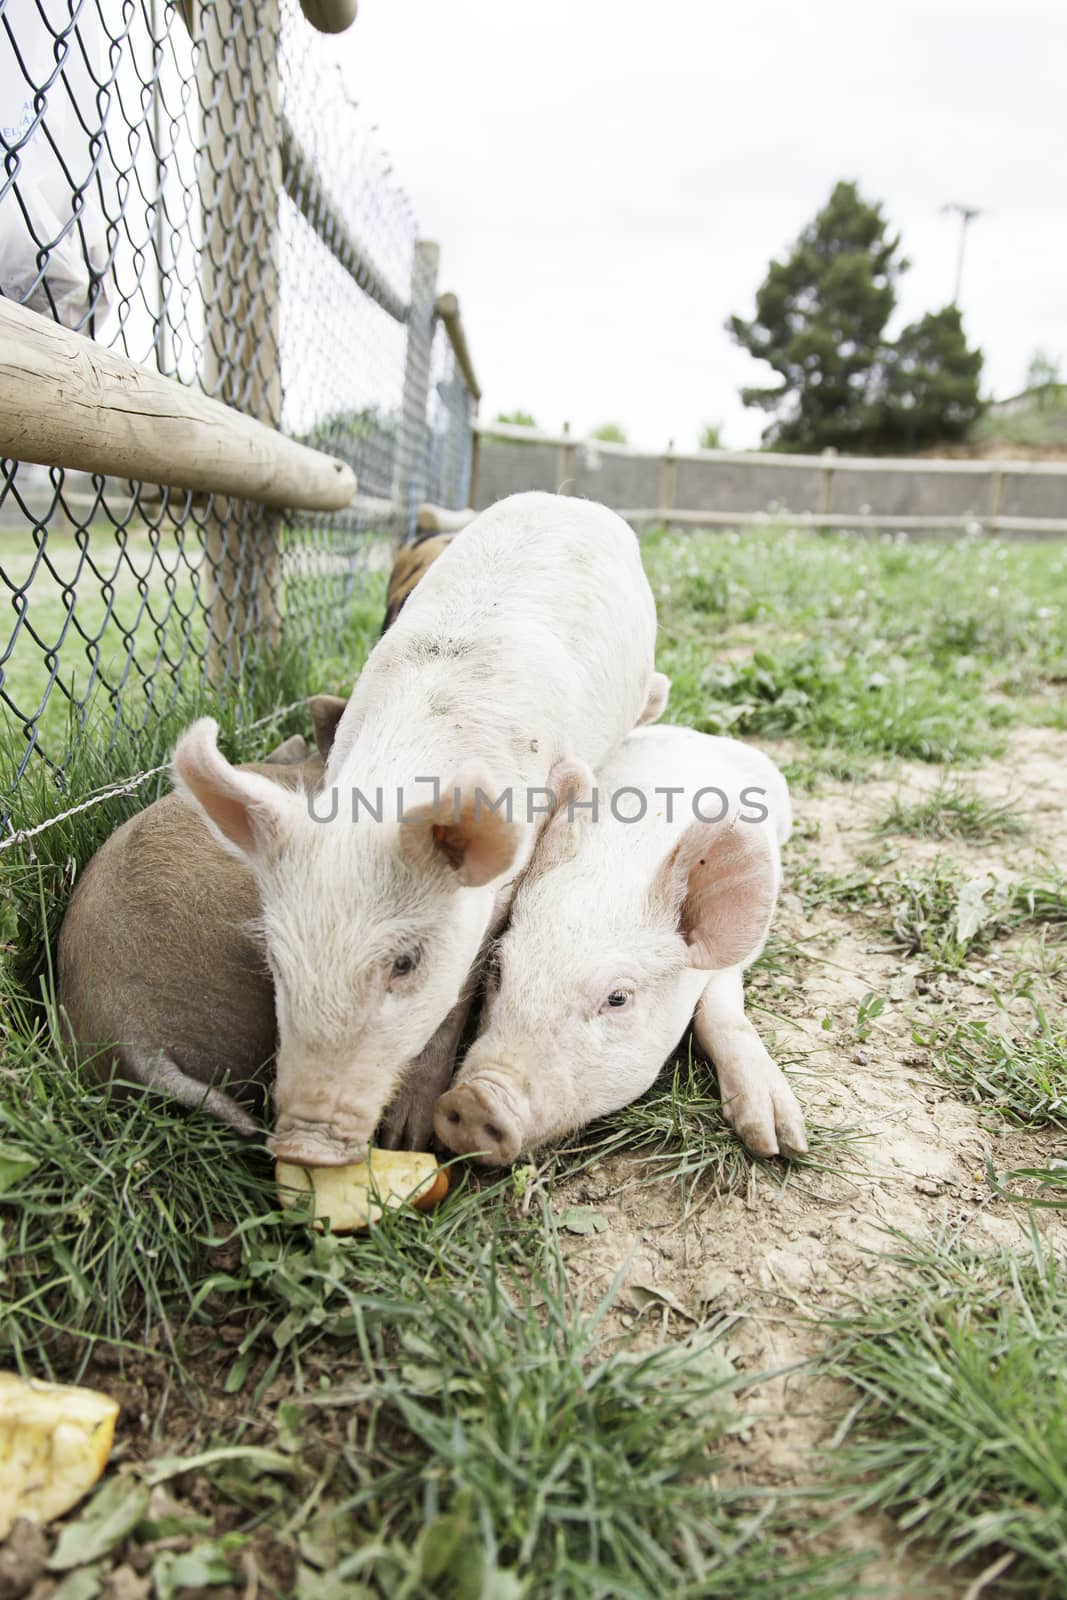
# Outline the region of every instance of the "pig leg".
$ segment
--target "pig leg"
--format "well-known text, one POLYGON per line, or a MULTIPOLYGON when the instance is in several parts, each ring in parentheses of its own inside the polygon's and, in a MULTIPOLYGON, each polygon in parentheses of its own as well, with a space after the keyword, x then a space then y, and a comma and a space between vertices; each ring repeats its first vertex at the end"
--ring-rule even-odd
POLYGON ((434 1125, 434 1108, 439 1097, 444 1093, 452 1079, 458 1047, 470 1012, 472 997, 466 993, 457 1003, 420 1054, 408 1065, 398 1093, 388 1108, 378 1129, 377 1142, 382 1148, 424 1151, 428 1149, 434 1125))
POLYGON ((697 1006, 694 1021, 695 1038, 716 1068, 725 1117, 749 1149, 758 1156, 801 1155, 808 1149, 802 1111, 784 1075, 768 1053, 745 1012, 742 971, 737 967, 712 974, 697 1006))
POLYGON ((263 1135, 262 1125, 224 1091, 207 1085, 186 1074, 173 1057, 164 1051, 153 1053, 125 1049, 117 1056, 122 1070, 128 1078, 166 1095, 187 1109, 201 1110, 246 1136, 263 1135))

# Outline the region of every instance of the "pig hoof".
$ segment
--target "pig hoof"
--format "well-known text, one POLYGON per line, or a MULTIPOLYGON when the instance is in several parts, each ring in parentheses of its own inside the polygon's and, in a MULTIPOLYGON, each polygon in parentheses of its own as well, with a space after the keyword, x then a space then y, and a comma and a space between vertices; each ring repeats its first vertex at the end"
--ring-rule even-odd
POLYGON ((783 1076, 781 1081, 740 1092, 723 1103, 724 1116, 750 1152, 761 1158, 769 1158, 779 1154, 790 1159, 806 1154, 808 1149, 803 1113, 783 1076))
POLYGON ((506 1165, 516 1159, 521 1147, 521 1133, 517 1125, 498 1103, 492 1089, 470 1084, 461 1084, 449 1091, 438 1100, 434 1120, 436 1134, 443 1144, 457 1154, 470 1155, 486 1166, 506 1165))

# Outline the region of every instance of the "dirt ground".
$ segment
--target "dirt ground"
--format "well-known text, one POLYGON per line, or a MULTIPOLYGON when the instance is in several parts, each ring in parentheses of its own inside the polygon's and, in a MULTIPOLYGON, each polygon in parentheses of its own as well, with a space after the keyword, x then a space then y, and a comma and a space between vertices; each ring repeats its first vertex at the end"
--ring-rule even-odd
MULTIPOLYGON (((660 1296, 654 1337, 678 1339, 708 1317, 734 1317, 725 1350, 745 1372, 776 1373, 744 1396, 752 1424, 735 1447, 737 1470, 755 1481, 793 1486, 813 1482, 816 1449, 831 1442, 847 1405, 842 1387, 791 1369, 818 1354, 826 1336, 817 1319, 833 1319, 859 1284, 892 1284, 891 1267, 879 1257, 895 1246, 888 1229, 919 1237, 962 1228, 976 1244, 1019 1244, 1021 1209, 995 1197, 986 1178, 987 1161, 999 1172, 1050 1157, 1049 1138, 1008 1128, 985 1108, 966 1103, 932 1073, 926 1051, 913 1041, 913 1025, 946 1012, 961 1019, 994 1015, 993 987, 1024 953, 1016 937, 997 947, 986 970, 972 960, 961 972, 928 980, 921 958, 904 958, 865 918, 821 907, 809 918, 789 886, 790 870, 808 861, 841 873, 858 868, 864 856, 891 843, 898 855, 892 867, 920 866, 943 854, 975 873, 1011 879, 1067 861, 1067 733, 1028 728, 1012 734, 1005 757, 958 776, 992 802, 1011 800, 1027 824, 1027 833, 990 844, 876 835, 877 824, 894 796, 913 801, 934 790, 945 774, 932 767, 901 764, 891 780, 825 785, 817 795, 795 793, 796 832, 784 858, 785 885, 776 927, 811 951, 766 1003, 758 979, 750 990, 750 1012, 779 1061, 788 1066, 810 1119, 863 1135, 845 1155, 845 1170, 795 1173, 782 1185, 755 1169, 747 1194, 699 1199, 686 1217, 677 1187, 644 1182, 632 1157, 612 1157, 561 1187, 556 1203, 595 1205, 609 1225, 604 1233, 572 1241, 569 1261, 590 1302, 607 1291, 616 1273, 626 1268, 621 1305, 660 1296), (871 991, 890 1000, 862 1043, 856 1037, 857 1005, 871 991)), ((995 1586, 975 1588, 976 1574, 930 1574, 918 1553, 904 1553, 889 1522, 843 1522, 837 1543, 877 1544, 885 1556, 867 1581, 885 1581, 890 1594, 913 1597, 996 1595, 995 1586)), ((1037 1226, 1067 1248, 1067 1215, 1038 1212, 1037 1226)), ((1063 1002, 1063 973, 1051 976, 1051 1003, 1063 1002)), ((788 752, 766 746, 780 762, 788 752)))

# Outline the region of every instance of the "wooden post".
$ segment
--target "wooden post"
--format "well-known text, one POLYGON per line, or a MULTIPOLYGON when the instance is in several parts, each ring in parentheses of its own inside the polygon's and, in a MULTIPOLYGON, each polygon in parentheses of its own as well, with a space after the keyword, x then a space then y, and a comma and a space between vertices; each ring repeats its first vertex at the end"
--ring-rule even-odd
POLYGON ((667 450, 662 458, 659 501, 660 508, 666 512, 673 508, 675 492, 676 464, 674 453, 674 440, 670 439, 668 443, 667 450))
POLYGON ((412 265, 401 428, 394 464, 394 499, 400 509, 402 539, 410 539, 415 531, 418 506, 425 499, 428 463, 427 408, 432 347, 435 323, 436 284, 439 256, 438 244, 428 241, 417 241, 412 265))
POLYGON ((838 453, 834 447, 828 447, 821 452, 823 464, 821 480, 819 512, 823 515, 829 515, 831 511, 834 473, 833 462, 836 458, 838 453))
POLYGON ((562 430, 564 437, 559 446, 557 464, 557 493, 566 494, 571 492, 566 485, 572 481, 573 475, 574 446, 570 441, 570 421, 564 421, 562 430))
MULTIPOLYGON (((203 114, 199 180, 204 223, 201 282, 205 312, 203 383, 207 393, 275 428, 280 424, 282 399, 279 348, 278 198, 281 185, 279 75, 280 0, 267 0, 253 8, 235 0, 217 0, 198 8, 197 83, 203 114)), ((250 643, 273 651, 279 642, 281 606, 280 515, 239 500, 213 508, 205 524, 209 679, 216 684, 237 674, 250 643)))
POLYGON ((329 34, 338 34, 346 31, 356 18, 359 0, 300 0, 301 9, 306 19, 318 31, 329 34))
POLYGON ((1003 503, 1005 474, 1000 468, 994 468, 992 479, 988 531, 992 534, 996 534, 998 521, 1001 515, 1003 503))

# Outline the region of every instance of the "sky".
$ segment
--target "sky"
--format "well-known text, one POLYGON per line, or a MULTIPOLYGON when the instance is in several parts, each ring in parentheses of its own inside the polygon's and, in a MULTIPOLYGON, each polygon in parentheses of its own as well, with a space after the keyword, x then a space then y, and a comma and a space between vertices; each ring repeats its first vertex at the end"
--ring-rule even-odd
POLYGON ((767 418, 739 402, 738 388, 773 376, 731 342, 723 324, 730 313, 748 315, 771 257, 784 253, 841 177, 858 181, 865 198, 881 201, 913 267, 901 280, 894 328, 952 300, 960 224, 940 210, 952 200, 983 209, 969 231, 960 302, 968 335, 985 351, 984 389, 999 397, 1019 391, 1035 347, 1067 359, 1067 6, 1002 3, 855 4, 704 0, 360 0, 359 18, 338 44, 349 91, 377 125, 427 236, 441 243, 440 287, 457 292, 483 397, 482 418, 521 407, 552 431, 566 419, 578 434, 613 419, 642 447, 695 448, 704 423, 719 423, 728 447, 754 447, 767 418))

